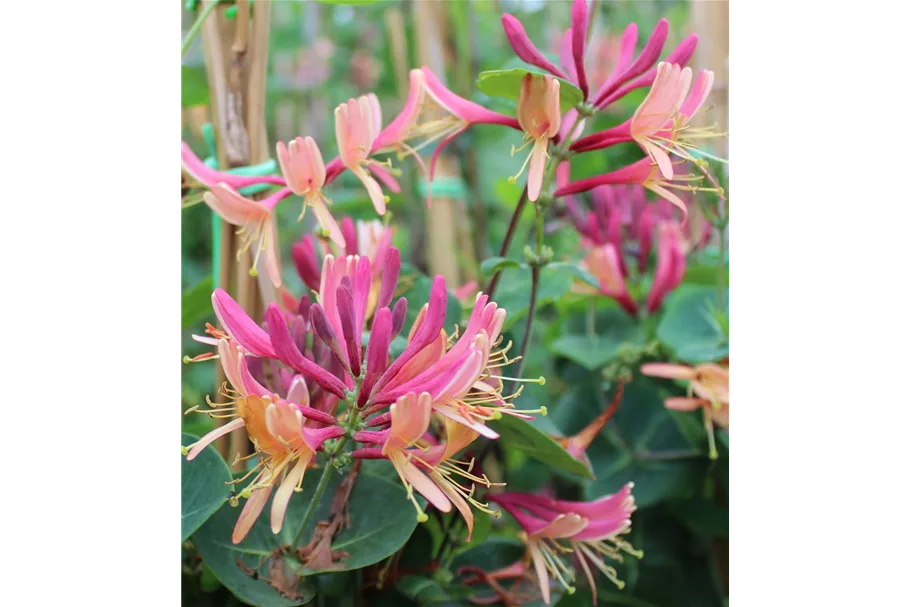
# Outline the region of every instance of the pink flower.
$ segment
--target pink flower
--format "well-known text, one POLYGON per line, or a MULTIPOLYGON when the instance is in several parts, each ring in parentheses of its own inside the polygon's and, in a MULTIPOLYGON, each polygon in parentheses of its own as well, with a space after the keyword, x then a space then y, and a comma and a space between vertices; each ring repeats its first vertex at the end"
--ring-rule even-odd
MULTIPOLYGON (((683 158, 695 162, 695 158, 686 150, 697 147, 689 142, 688 125, 692 116, 704 102, 710 92, 714 73, 702 70, 692 91, 687 97, 693 73, 689 68, 681 69, 679 65, 663 62, 658 65, 657 76, 651 90, 632 118, 630 131, 633 138, 659 167, 664 177, 670 180, 673 176, 673 167, 668 152, 674 153, 683 158)), ((697 137, 708 134, 705 130, 698 132, 697 137)))
POLYGON ((549 140, 559 133, 561 123, 559 81, 549 76, 537 76, 528 73, 522 79, 517 108, 518 120, 525 133, 524 138, 533 146, 530 154, 517 175, 510 179, 513 183, 528 165, 529 168, 528 185, 528 199, 533 202, 539 197, 548 156, 547 151, 549 140))
POLYGON ((374 148, 374 143, 380 131, 381 117, 379 102, 375 95, 371 93, 339 105, 335 111, 336 136, 342 163, 363 183, 378 214, 385 214, 387 198, 376 180, 367 170, 372 172, 382 179, 387 175, 370 156, 374 148))
POLYGON ((593 603, 597 602, 597 592, 590 566, 593 565, 621 589, 625 585, 617 576, 617 571, 603 562, 603 555, 622 563, 622 552, 641 558, 642 554, 620 537, 630 531, 632 514, 636 508, 632 492, 633 483, 628 483, 618 492, 592 502, 574 502, 521 493, 507 493, 491 496, 491 500, 500 505, 510 513, 523 528, 520 537, 527 545, 527 557, 534 566, 543 600, 546 604, 550 604, 550 577, 554 578, 570 593, 574 592, 575 572, 564 560, 566 554, 572 553, 585 574, 593 593, 593 603), (560 541, 570 544, 565 547, 560 541))
POLYGON ((518 57, 525 62, 545 70, 556 76, 565 80, 569 80, 569 76, 545 57, 531 41, 520 21, 511 15, 503 13, 501 20, 508 42, 518 57))
POLYGON ((654 313, 660 306, 665 297, 681 283, 686 270, 686 260, 682 241, 683 239, 679 225, 675 222, 669 222, 663 221, 658 224, 658 256, 657 265, 651 289, 647 298, 646 305, 649 313, 654 313))
POLYGON ((626 285, 620 262, 620 256, 614 244, 604 244, 591 249, 589 253, 582 263, 582 267, 598 279, 601 293, 615 299, 628 314, 634 317, 638 314, 637 304, 632 299, 626 285))
MULTIPOLYGON (((376 406, 392 402, 404 394, 426 392, 431 395, 434 411, 445 417, 462 424, 488 438, 496 439, 499 435, 483 423, 506 414, 531 419, 527 414, 546 412, 543 408, 530 411, 518 410, 507 400, 516 396, 507 397, 502 395, 504 377, 498 374, 503 362, 507 360, 506 349, 498 349, 500 333, 506 313, 484 295, 479 294, 465 330, 450 348, 442 323, 446 303, 440 302, 434 307, 435 300, 432 292, 430 306, 421 311, 409 336, 407 349, 385 372, 371 389, 369 402, 376 406)), ((529 382, 543 383, 542 377, 529 382)))
POLYGON ((263 253, 267 274, 274 285, 278 287, 282 285, 281 270, 278 259, 278 250, 277 235, 272 217, 272 211, 277 204, 292 193, 290 188, 283 188, 262 201, 253 201, 246 198, 224 183, 219 182, 203 195, 204 202, 215 212, 226 221, 241 228, 238 232, 242 245, 238 252, 238 258, 256 244, 253 253, 253 265, 250 272, 255 277, 260 256, 263 253))
POLYGON ((688 381, 687 397, 673 397, 666 399, 665 406, 669 409, 683 411, 692 411, 702 409, 710 447, 710 458, 717 459, 717 452, 714 439, 713 423, 725 428, 729 427, 729 370, 716 364, 706 363, 692 367, 685 365, 666 363, 648 363, 641 366, 641 372, 648 376, 688 381))
POLYGON ((247 501, 237 521, 231 541, 236 545, 244 539, 263 509, 275 485, 280 485, 273 499, 270 516, 272 532, 276 534, 280 532, 290 499, 295 489, 299 491, 307 468, 324 441, 344 434, 344 429, 334 425, 314 430, 304 426, 306 405, 287 401, 267 391, 250 375, 244 354, 236 345, 227 340, 220 340, 218 344, 219 356, 226 376, 234 389, 224 391, 230 402, 222 404, 210 403, 211 409, 203 411, 213 417, 232 420, 209 433, 185 450, 187 459, 191 460, 216 439, 244 427, 262 459, 247 475, 231 484, 240 483, 258 470, 255 477, 238 495, 247 501))
POLYGON ((282 173, 292 191, 304 199, 304 205, 299 220, 303 218, 307 206, 312 207, 322 228, 328 232, 332 240, 339 246, 343 246, 344 242, 339 228, 327 207, 328 198, 321 191, 326 182, 326 169, 321 153, 314 140, 310 137, 303 138, 298 137, 287 146, 282 142, 277 142, 276 151, 282 173))
POLYGON ((614 415, 622 397, 623 391, 623 384, 622 379, 618 385, 615 396, 607 408, 584 428, 571 437, 551 437, 575 458, 585 464, 589 471, 594 473, 586 451, 593 441, 600 433, 614 415))
POLYGON ((554 198, 591 190, 602 185, 631 184, 640 185, 654 192, 684 212, 684 221, 688 214, 687 206, 683 200, 670 190, 676 189, 691 191, 710 191, 717 192, 718 188, 708 188, 695 185, 686 185, 703 178, 689 174, 680 176, 676 175, 670 180, 663 178, 657 166, 653 165, 649 157, 643 159, 620 169, 598 176, 582 179, 568 184, 557 189, 554 193, 554 198))
MULTIPOLYGON (((395 229, 390 226, 385 226, 378 220, 364 221, 360 219, 356 222, 348 216, 341 220, 340 229, 343 241, 343 247, 335 247, 336 254, 344 257, 355 255, 367 256, 371 263, 371 286, 366 315, 367 320, 372 318, 375 311, 386 266, 387 257, 391 248, 395 229)), ((292 258, 304 284, 314 291, 318 291, 320 287, 321 273, 324 258, 331 253, 330 248, 309 233, 291 247, 292 258)), ((398 276, 398 267, 394 271, 398 276)))
POLYGON ((438 141, 431 158, 429 171, 426 171, 428 183, 433 181, 437 161, 443 149, 459 135, 473 124, 498 124, 521 130, 517 119, 494 112, 455 94, 446 87, 428 67, 411 70, 409 94, 403 110, 383 131, 378 137, 375 145, 377 152, 387 148, 398 150, 400 155, 413 155, 424 172, 424 165, 417 153, 426 146, 438 141))
MULTIPOLYGON (((479 434, 449 419, 444 421, 446 442, 434 445, 427 437, 432 412, 431 397, 429 393, 423 392, 418 395, 410 393, 399 398, 390 408, 388 416, 390 427, 382 432, 362 431, 355 434, 355 440, 366 443, 383 444, 379 455, 388 458, 396 469, 406 489, 407 496, 415 508, 420 522, 425 522, 428 518, 412 493, 416 490, 441 512, 449 512, 454 504, 466 522, 469 539, 473 528, 474 517, 470 504, 489 514, 494 514, 486 505, 473 497, 473 487, 465 487, 454 477, 460 477, 489 487, 493 485, 484 475, 478 476, 471 474, 473 463, 461 464, 451 461, 452 457, 473 442, 479 434)), ((375 449, 368 448, 353 452, 356 457, 376 457, 375 449)))

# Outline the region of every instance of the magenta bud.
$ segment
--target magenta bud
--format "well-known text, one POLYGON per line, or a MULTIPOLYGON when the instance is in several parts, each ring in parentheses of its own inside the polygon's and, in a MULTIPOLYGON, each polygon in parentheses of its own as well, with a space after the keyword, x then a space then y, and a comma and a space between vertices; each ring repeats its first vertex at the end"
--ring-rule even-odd
POLYGON ((357 234, 355 224, 351 217, 346 216, 342 220, 339 225, 345 244, 345 255, 358 255, 358 247, 357 234))
POLYGON ((320 304, 313 304, 310 308, 311 326, 316 335, 326 344, 333 353, 335 357, 342 365, 346 370, 350 371, 349 363, 341 348, 339 339, 327 318, 325 312, 320 304))
POLYGON ((403 297, 398 300, 393 308, 392 315, 392 339, 394 339, 402 332, 407 314, 408 301, 406 297, 403 297))
POLYGON ((318 258, 313 238, 311 235, 306 235, 298 242, 293 245, 291 249, 292 258, 301 280, 310 288, 314 290, 319 290, 320 284, 321 268, 321 264, 318 258))
POLYGON ((345 282, 346 277, 342 281, 336 292, 338 296, 336 300, 348 357, 348 361, 354 376, 360 376, 361 371, 360 356, 361 347, 360 342, 360 335, 355 326, 356 322, 352 290, 345 282))
POLYGON ((400 251, 394 247, 390 247, 385 257, 383 268, 383 273, 380 294, 378 300, 378 307, 388 307, 392 300, 399 277, 401 265, 400 251))

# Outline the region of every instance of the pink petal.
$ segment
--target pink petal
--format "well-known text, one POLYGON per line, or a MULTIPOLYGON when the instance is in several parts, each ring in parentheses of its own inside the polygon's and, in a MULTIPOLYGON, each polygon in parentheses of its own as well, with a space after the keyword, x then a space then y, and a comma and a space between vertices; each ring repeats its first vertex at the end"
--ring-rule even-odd
POLYGON ((245 424, 243 419, 237 418, 224 425, 217 428, 211 431, 202 437, 195 444, 188 452, 187 457, 187 461, 191 461, 210 444, 219 438, 227 434, 244 426, 245 424))
POLYGON ((565 80, 569 80, 568 76, 559 68, 547 59, 535 46, 530 40, 521 22, 510 14, 503 14, 501 20, 509 43, 518 57, 525 62, 543 69, 565 80))
POLYGON ((242 226, 252 223, 262 221, 270 216, 269 211, 259 204, 245 198, 232 188, 223 183, 214 185, 211 191, 203 194, 203 200, 212 210, 225 220, 237 226, 242 226))
POLYGON ((304 455, 302 455, 292 470, 288 473, 276 492, 272 502, 270 517, 271 527, 273 533, 278 534, 281 530, 289 502, 294 490, 301 481, 311 458, 311 451, 304 455))
POLYGON ((684 365, 665 363, 647 363, 640 366, 640 372, 645 375, 656 377, 671 379, 690 380, 694 379, 696 375, 696 371, 691 367, 684 365))
POLYGON ((589 89, 585 71, 584 61, 584 57, 588 27, 588 9, 586 0, 575 0, 571 9, 572 37, 572 49, 576 73, 579 86, 583 94, 583 99, 588 99, 589 93, 589 89))
POLYGON ((252 527, 265 505, 273 487, 270 485, 265 487, 261 487, 253 490, 244 507, 238 519, 232 534, 232 543, 239 544, 246 536, 252 527))
POLYGON ((212 296, 213 309, 218 319, 227 332, 245 349, 256 356, 271 358, 275 358, 276 354, 269 337, 261 327, 250 318, 242 308, 227 292, 220 288, 216 288, 212 296))

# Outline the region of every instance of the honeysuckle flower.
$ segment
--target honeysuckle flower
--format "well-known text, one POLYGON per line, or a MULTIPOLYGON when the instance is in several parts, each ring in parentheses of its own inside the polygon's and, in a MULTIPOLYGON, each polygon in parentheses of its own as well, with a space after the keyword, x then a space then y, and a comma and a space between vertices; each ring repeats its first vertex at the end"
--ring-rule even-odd
MULTIPOLYGON (((598 280, 601 293, 616 300, 626 312, 635 317, 638 312, 638 306, 629 294, 620 263, 620 254, 614 244, 606 244, 593 247, 580 265, 598 280)), ((576 290, 585 289, 580 286, 576 290)))
POLYGON ((329 234, 331 239, 339 246, 344 246, 344 241, 338 225, 327 208, 328 198, 323 194, 322 189, 326 182, 326 169, 321 153, 314 140, 310 137, 303 138, 298 137, 286 146, 283 142, 278 142, 276 146, 277 156, 282 173, 292 191, 303 198, 304 204, 298 220, 302 219, 308 206, 312 207, 319 223, 329 234))
MULTIPOLYGON (((408 393, 428 392, 432 397, 433 409, 441 415, 462 424, 488 438, 494 439, 500 436, 483 423, 505 414, 531 419, 528 413, 547 413, 545 408, 528 411, 517 410, 510 401, 521 393, 521 389, 514 394, 503 396, 503 379, 514 379, 499 375, 499 368, 514 362, 506 356, 511 344, 499 349, 501 331, 506 313, 484 295, 479 293, 465 330, 451 347, 442 326, 442 318, 431 318, 445 314, 445 305, 440 305, 435 312, 430 308, 424 308, 416 320, 405 351, 374 386, 369 401, 378 406, 391 402, 408 393)), ((544 384, 544 378, 539 378, 526 381, 544 384)))
POLYGON ((673 167, 669 153, 673 153, 686 160, 697 161, 687 150, 697 148, 691 141, 693 137, 714 136, 710 129, 702 129, 697 132, 688 126, 692 116, 702 105, 710 92, 714 74, 709 71, 701 71, 693 91, 689 91, 693 70, 678 65, 661 62, 658 67, 656 79, 650 91, 631 119, 630 132, 633 138, 659 167, 664 177, 668 179, 673 178, 673 167))
MULTIPOLYGON (((388 257, 394 235, 394 227, 385 226, 378 220, 365 221, 359 220, 355 222, 349 217, 344 217, 339 225, 343 240, 343 247, 336 247, 336 254, 344 257, 353 256, 365 256, 371 261, 372 277, 366 319, 372 318, 379 296, 388 257)), ((320 290, 321 270, 325 256, 332 254, 330 248, 311 234, 307 234, 291 247, 292 259, 302 280, 312 291, 320 290)), ((398 264, 395 271, 397 277, 401 259, 396 255, 391 263, 398 264)))
POLYGON ((273 534, 280 532, 291 496, 295 490, 300 492, 304 474, 315 454, 326 440, 341 436, 345 430, 337 425, 316 429, 308 428, 304 425, 306 405, 290 402, 270 393, 253 379, 247 368, 244 354, 238 346, 227 340, 220 340, 218 346, 219 356, 227 378, 234 389, 224 388, 223 393, 230 401, 226 403, 208 402, 210 409, 202 411, 217 419, 232 419, 184 450, 188 460, 192 460, 207 446, 220 437, 241 428, 245 428, 261 461, 243 477, 230 484, 237 484, 256 474, 253 480, 240 492, 239 497, 248 499, 232 532, 232 542, 237 545, 244 539, 265 506, 274 486, 278 485, 270 513, 270 523, 273 534))
MULTIPOLYGON (((651 85, 657 74, 657 70, 654 66, 658 59, 667 37, 668 25, 666 19, 661 19, 639 56, 632 62, 632 57, 638 37, 636 24, 630 24, 622 37, 620 56, 613 72, 593 96, 593 104, 599 109, 604 109, 633 90, 651 85)), ((698 35, 692 34, 686 38, 665 58, 666 62, 683 66, 691 59, 698 42, 698 35)))
POLYGON ((679 225, 675 222, 662 221, 657 225, 658 245, 657 264, 651 289, 646 300, 646 306, 649 313, 654 313, 660 306, 665 297, 682 282, 686 267, 686 258, 683 249, 683 239, 679 225))
POLYGON ((238 232, 242 244, 238 251, 238 261, 243 253, 251 249, 254 245, 251 275, 257 275, 257 266, 262 255, 268 277, 277 288, 282 285, 281 270, 278 259, 278 248, 277 235, 272 215, 274 209, 277 204, 292 193, 290 188, 283 188, 261 201, 253 201, 244 197, 226 183, 217 183, 211 190, 203 194, 203 200, 209 207, 226 221, 241 228, 238 232))
MULTIPOLYGON (((406 489, 406 495, 416 509, 419 521, 426 522, 427 517, 414 495, 415 490, 442 512, 449 512, 454 504, 465 520, 469 539, 473 528, 474 517, 470 504, 489 514, 496 514, 483 503, 474 498, 474 483, 493 486, 486 476, 472 475, 473 462, 455 462, 452 457, 478 438, 478 434, 451 420, 444 420, 446 443, 431 445, 426 439, 432 415, 431 395, 425 391, 418 395, 411 392, 399 398, 391 407, 388 416, 391 426, 383 432, 362 431, 355 434, 354 439, 360 442, 382 444, 379 455, 388 458, 395 468, 406 489), (458 481, 457 476, 471 481, 471 487, 466 488, 458 481)), ((355 457, 375 457, 374 449, 355 450, 355 457)))
POLYGON ((502 14, 501 21, 508 41, 513 50, 522 61, 545 70, 557 77, 567 80, 571 80, 568 75, 544 56, 531 41, 520 21, 512 15, 502 14))
POLYGON ((251 319, 237 302, 223 289, 217 288, 212 294, 213 310, 227 333, 240 347, 243 351, 253 356, 280 360, 291 368, 316 382, 325 389, 340 398, 345 398, 346 386, 342 381, 322 366, 303 356, 292 337, 286 320, 277 305, 271 304, 267 310, 266 317, 270 327, 270 333, 266 333, 256 322, 251 319))
POLYGON ((378 162, 370 158, 376 138, 380 132, 381 122, 381 112, 378 99, 373 93, 346 101, 335 109, 335 127, 340 156, 343 164, 363 183, 379 216, 385 214, 387 198, 379 184, 369 172, 384 174, 383 170, 377 168, 378 162))
POLYGON ((588 468, 589 472, 594 473, 590 460, 587 455, 586 451, 593 441, 600 433, 613 416, 620 402, 623 392, 623 383, 621 379, 615 395, 608 407, 585 427, 575 434, 569 437, 551 437, 575 458, 583 463, 588 468))
POLYGON ((713 459, 717 458, 713 427, 714 423, 726 429, 729 425, 729 373, 728 369, 712 363, 706 363, 691 367, 686 365, 667 363, 646 363, 640 369, 644 375, 688 382, 687 397, 672 397, 665 400, 665 406, 670 410, 691 411, 702 409, 707 433, 709 438, 710 456, 713 459))
POLYGON ((547 150, 549 140, 559 133, 561 124, 559 81, 549 76, 539 76, 527 74, 522 78, 517 107, 518 120, 525 133, 524 138, 528 142, 519 148, 513 148, 513 153, 531 144, 532 150, 518 174, 510 179, 514 183, 527 166, 529 170, 528 181, 528 199, 533 202, 537 200, 540 193, 548 157, 547 150))
POLYGON ((692 69, 682 68, 678 65, 661 62, 658 67, 656 79, 650 91, 631 119, 630 132, 633 138, 657 165, 666 179, 671 179, 674 174, 673 166, 663 144, 658 139, 658 134, 667 130, 670 122, 683 104, 692 78, 692 69))
POLYGON ((235 190, 254 185, 269 184, 283 186, 287 185, 284 179, 278 176, 267 175, 263 176, 242 176, 216 170, 209 167, 193 153, 191 147, 185 142, 181 142, 181 161, 182 169, 196 181, 210 188, 221 182, 235 190))
POLYGON ((520 537, 528 547, 528 556, 534 565, 544 602, 550 604, 550 577, 554 578, 570 593, 574 592, 575 572, 562 560, 565 554, 572 553, 585 574, 593 592, 593 603, 597 602, 597 591, 591 569, 592 564, 622 590, 624 583, 617 578, 617 570, 603 562, 603 555, 622 563, 622 552, 641 558, 642 554, 620 537, 631 530, 631 515, 637 509, 632 493, 633 483, 628 483, 618 492, 591 502, 574 502, 521 493, 507 493, 491 496, 491 500, 504 507, 523 528, 520 537), (562 545, 559 540, 567 541, 569 547, 562 545))
POLYGON ((487 109, 478 104, 458 96, 447 88, 427 66, 412 70, 409 75, 409 93, 403 110, 378 136, 375 143, 375 152, 391 149, 396 150, 401 158, 411 154, 417 161, 421 170, 432 185, 437 161, 443 149, 459 135, 473 124, 496 124, 522 130, 516 119, 487 109), (438 141, 431 158, 429 170, 425 167, 418 154, 421 149, 438 141))
POLYGON ((719 188, 711 188, 688 184, 700 181, 704 178, 693 174, 680 175, 674 175, 673 179, 665 179, 658 168, 648 157, 620 169, 601 175, 575 181, 559 188, 554 193, 555 198, 592 190, 596 187, 604 185, 629 184, 641 185, 673 204, 684 213, 684 221, 688 214, 687 205, 680 197, 671 190, 702 191, 719 192, 719 188))

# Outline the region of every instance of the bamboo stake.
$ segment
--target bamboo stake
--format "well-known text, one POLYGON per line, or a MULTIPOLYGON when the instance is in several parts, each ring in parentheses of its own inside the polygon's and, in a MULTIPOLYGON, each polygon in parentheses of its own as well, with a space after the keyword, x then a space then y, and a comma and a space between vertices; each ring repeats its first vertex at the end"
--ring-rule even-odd
MULTIPOLYGON (((449 285, 454 286, 461 284, 458 260, 455 254, 458 249, 455 230, 458 202, 448 198, 436 197, 432 201, 427 213, 427 264, 431 274, 442 274, 449 285)), ((444 38, 444 23, 440 11, 444 8, 443 3, 436 2, 418 1, 413 4, 413 12, 420 64, 429 66, 439 77, 445 78, 445 52, 441 42, 444 38)), ((444 153, 440 156, 435 174, 444 179, 460 177, 457 160, 444 153)))
MULTIPOLYGON (((224 7, 218 7, 203 25, 203 38, 216 136, 219 165, 223 168, 232 168, 262 162, 269 158, 264 120, 265 70, 268 46, 268 30, 271 5, 267 2, 256 2, 252 37, 250 30, 250 3, 241 1, 237 6, 236 20, 231 21, 226 18, 224 7)), ((222 221, 221 261, 219 283, 222 288, 228 289, 233 266, 235 277, 236 297, 239 304, 255 319, 261 312, 257 282, 249 273, 253 254, 250 250, 238 257, 239 241, 233 237, 234 227, 222 221)), ((231 432, 229 446, 219 445, 219 450, 229 461, 236 454, 242 457, 250 453, 250 444, 245 431, 231 432)), ((217 374, 218 385, 224 382, 224 376, 219 367, 217 374)), ((243 469, 239 463, 234 470, 243 469)))

